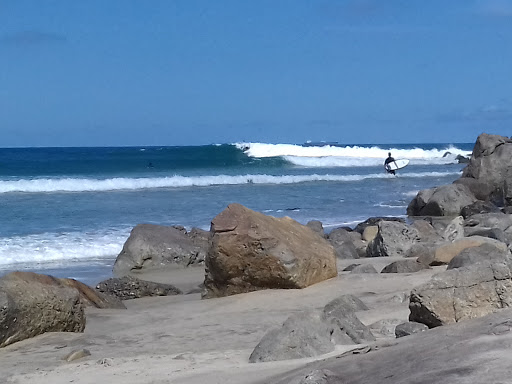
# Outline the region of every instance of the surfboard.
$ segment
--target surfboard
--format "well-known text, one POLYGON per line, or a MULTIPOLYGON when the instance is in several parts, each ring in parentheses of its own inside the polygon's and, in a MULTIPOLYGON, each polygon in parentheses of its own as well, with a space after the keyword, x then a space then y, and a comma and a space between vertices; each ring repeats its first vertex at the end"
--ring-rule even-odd
POLYGON ((409 164, 409 160, 407 159, 399 159, 394 161, 393 161, 385 165, 385 169, 389 171, 393 170, 397 170, 403 168, 409 164))

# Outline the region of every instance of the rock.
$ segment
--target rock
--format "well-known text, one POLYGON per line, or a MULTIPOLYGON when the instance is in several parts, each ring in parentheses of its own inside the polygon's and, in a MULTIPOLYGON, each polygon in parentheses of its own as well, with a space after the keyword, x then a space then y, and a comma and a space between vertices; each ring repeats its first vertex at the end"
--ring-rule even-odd
POLYGON ((84 348, 83 349, 75 350, 71 352, 62 359, 66 361, 69 362, 77 360, 91 355, 90 351, 84 348))
POLYGON ((355 264, 351 264, 344 268, 343 271, 351 271, 356 267, 361 265, 362 264, 353 263, 355 264))
POLYGON ((437 248, 442 244, 439 243, 416 243, 418 244, 413 244, 406 254, 406 258, 415 258, 417 262, 422 264, 428 266, 432 263, 435 257, 435 252, 437 248))
POLYGON ((253 211, 239 204, 230 204, 227 208, 213 219, 211 226, 211 244, 206 259, 205 290, 204 298, 218 297, 264 289, 278 289, 303 288, 333 277, 337 275, 335 250, 328 242, 310 229, 287 217, 276 218, 253 211))
POLYGON ((83 332, 85 325, 84 307, 77 290, 66 286, 43 284, 37 281, 28 282, 11 273, 0 278, 0 348, 4 346, 48 332, 83 332))
POLYGON ((378 231, 378 226, 374 225, 374 226, 366 226, 362 234, 362 238, 367 242, 369 242, 373 240, 377 235, 378 231))
POLYGON ((409 203, 407 210, 407 214, 411 216, 459 216, 462 208, 473 203, 477 200, 468 187, 462 184, 450 184, 437 187, 427 191, 422 191, 409 203))
MULTIPOLYGON (((339 228, 332 231, 327 238, 329 242, 334 248, 337 258, 344 259, 355 259, 359 258, 359 254, 353 240, 354 236, 349 232, 344 229, 339 228)), ((360 234, 356 234, 360 238, 360 234)), ((365 249, 367 244, 364 244, 365 249)))
POLYGON ((372 323, 369 327, 372 332, 372 334, 376 334, 382 337, 395 337, 395 328, 404 321, 400 319, 383 319, 376 322, 372 323))
POLYGON ((334 351, 334 345, 331 341, 331 327, 326 320, 322 312, 316 311, 308 311, 291 315, 283 324, 281 328, 272 330, 265 335, 252 352, 249 358, 249 362, 253 363, 294 359, 317 356, 334 351))
POLYGON ((379 222, 384 221, 393 221, 403 223, 406 221, 402 218, 394 217, 371 217, 366 220, 365 221, 358 224, 357 225, 354 229, 354 231, 359 233, 362 234, 367 226, 376 226, 379 222))
POLYGON ((504 231, 498 228, 484 228, 476 227, 472 228, 468 227, 465 231, 467 237, 476 236, 486 237, 494 239, 504 243, 508 244, 508 239, 504 231))
POLYGON ((441 265, 450 263, 450 261, 464 250, 468 248, 480 246, 487 243, 492 245, 499 251, 507 251, 507 245, 496 240, 484 237, 478 236, 473 236, 460 239, 448 244, 442 245, 435 250, 434 260, 430 264, 431 266, 436 265, 441 265))
POLYGON ((417 230, 419 234, 419 241, 424 243, 428 243, 437 242, 444 240, 443 238, 431 224, 426 220, 420 219, 415 221, 410 225, 417 230))
POLYGON ((462 216, 457 216, 449 223, 443 232, 443 238, 448 241, 451 242, 464 237, 464 227, 463 225, 464 221, 462 216))
POLYGON ((381 273, 410 273, 417 272, 424 269, 428 269, 428 266, 419 262, 416 260, 411 258, 407 258, 407 259, 395 261, 388 265, 382 269, 381 273))
POLYGON ((335 374, 332 371, 324 369, 314 370, 305 375, 301 379, 297 384, 334 384, 342 382, 342 377, 335 374))
POLYGON ((31 272, 16 271, 9 274, 11 278, 22 280, 30 284, 33 283, 37 283, 55 286, 69 287, 77 290, 80 296, 81 302, 86 306, 104 309, 126 309, 125 305, 117 298, 113 296, 99 292, 85 284, 74 279, 64 278, 58 278, 48 275, 31 272))
POLYGON ((470 158, 469 158, 461 155, 457 155, 456 157, 456 161, 457 160, 459 164, 466 164, 470 162, 470 158))
MULTIPOLYGON (((334 329, 340 332, 343 336, 348 335, 353 342, 354 343, 359 344, 376 340, 368 327, 361 322, 354 313, 354 310, 358 308, 366 308, 366 306, 358 301, 354 301, 355 297, 351 296, 343 296, 330 302, 324 307, 323 312, 326 318, 336 325, 334 329)), ((341 344, 339 341, 337 344, 341 344)))
POLYGON ((512 180, 512 140, 503 136, 484 134, 478 137, 473 150, 470 162, 463 171, 462 178, 470 178, 475 179, 489 187, 491 191, 485 200, 488 200, 501 206, 506 205, 511 205, 512 191, 508 190, 512 180))
POLYGON ((354 312, 361 311, 365 311, 369 309, 360 299, 355 296, 350 294, 346 294, 339 297, 335 299, 330 302, 324 307, 324 311, 331 312, 336 309, 341 310, 345 312, 353 311, 354 312))
POLYGON ((461 212, 462 218, 466 219, 473 215, 477 214, 488 213, 497 213, 501 212, 499 208, 490 202, 486 201, 479 200, 469 205, 462 208, 461 212))
POLYGON ((404 256, 409 248, 415 243, 419 241, 419 234, 416 229, 400 222, 386 221, 382 221, 378 223, 378 233, 374 240, 369 243, 367 249, 367 257, 396 256, 404 256))
POLYGON ((318 233, 320 236, 325 237, 325 234, 322 222, 317 220, 312 220, 307 223, 306 226, 313 230, 313 231, 318 233))
POLYGON ((354 267, 351 271, 351 273, 355 274, 372 273, 378 273, 378 272, 372 264, 364 264, 354 267))
POLYGON ((501 308, 509 307, 512 303, 512 280, 511 261, 494 263, 482 262, 465 267, 450 270, 437 274, 428 282, 416 288, 411 292, 409 320, 423 323, 430 328, 484 316, 501 308))
POLYGON ((132 276, 125 276, 121 278, 110 278, 99 283, 96 287, 98 291, 112 295, 122 300, 132 299, 150 296, 165 296, 182 294, 181 290, 172 285, 141 280, 132 276))
POLYGON ((127 275, 130 271, 145 268, 158 268, 164 266, 169 266, 182 267, 203 264, 207 248, 205 243, 204 236, 198 228, 187 234, 183 227, 172 227, 149 224, 138 224, 132 231, 121 252, 116 259, 113 270, 114 274, 119 277, 127 275))
POLYGON ((429 329, 427 325, 421 323, 413 322, 407 322, 399 324, 395 327, 395 334, 396 338, 398 338, 408 336, 412 334, 421 332, 425 331, 429 329))
POLYGON ((475 214, 465 220, 464 225, 467 231, 468 228, 497 228, 505 231, 512 226, 512 215, 508 214, 498 213, 484 213, 480 214, 475 214))
POLYGON ((453 258, 448 264, 447 269, 459 268, 485 261, 494 262, 504 262, 511 257, 510 252, 502 247, 497 247, 493 244, 484 243, 482 245, 465 249, 453 258))

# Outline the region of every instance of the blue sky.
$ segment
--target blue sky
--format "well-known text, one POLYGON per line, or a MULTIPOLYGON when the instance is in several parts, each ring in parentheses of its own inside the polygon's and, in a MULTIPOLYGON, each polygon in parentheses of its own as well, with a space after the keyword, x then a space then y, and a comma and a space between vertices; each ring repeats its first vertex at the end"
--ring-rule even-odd
POLYGON ((481 132, 511 135, 512 117, 512 0, 421 1, 417 0, 271 0, 176 1, 94 0, 0 0, 0 147, 27 146, 187 145, 245 141, 281 143, 301 143, 307 140, 347 143, 473 142, 481 132))

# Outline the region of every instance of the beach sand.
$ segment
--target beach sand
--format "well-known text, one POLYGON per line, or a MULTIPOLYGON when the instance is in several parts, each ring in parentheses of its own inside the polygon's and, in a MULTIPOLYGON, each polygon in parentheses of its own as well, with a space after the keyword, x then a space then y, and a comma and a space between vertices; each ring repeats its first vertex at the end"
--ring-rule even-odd
MULTIPOLYGON (((304 365, 309 362, 339 354, 360 346, 338 346, 335 352, 314 358, 252 364, 247 361, 254 348, 269 329, 280 326, 289 315, 306 309, 321 308, 331 300, 345 294, 352 294, 360 298, 371 310, 356 313, 366 326, 383 319, 399 319, 407 322, 409 313, 407 296, 412 288, 429 280, 433 274, 446 268, 440 267, 409 274, 351 274, 341 270, 351 263, 372 263, 379 272, 385 265, 402 258, 373 258, 356 260, 338 260, 339 276, 301 290, 267 290, 202 301, 199 292, 176 296, 147 298, 125 301, 128 310, 86 309, 87 323, 84 334, 62 333, 49 333, 5 347, 0 349, 0 381, 10 383, 94 383, 101 382, 125 384, 146 383, 160 384, 169 383, 197 384, 262 383, 268 378, 304 365), (63 360, 70 352, 84 348, 91 352, 90 356, 70 362, 63 360)), ((204 268, 195 268, 152 271, 136 276, 145 279, 173 284, 188 293, 201 284, 204 278, 204 268)))

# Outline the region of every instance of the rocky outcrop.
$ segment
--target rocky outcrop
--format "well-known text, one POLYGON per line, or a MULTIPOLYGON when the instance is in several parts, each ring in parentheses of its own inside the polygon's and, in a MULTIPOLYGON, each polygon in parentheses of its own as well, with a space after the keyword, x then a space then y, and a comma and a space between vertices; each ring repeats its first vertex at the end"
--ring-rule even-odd
POLYGON ((395 217, 371 217, 355 226, 354 231, 359 233, 362 234, 367 226, 374 226, 378 225, 379 222, 384 221, 392 221, 396 222, 405 223, 405 221, 403 218, 395 217))
POLYGON ((116 259, 114 266, 113 271, 116 276, 126 276, 130 271, 145 268, 156 268, 164 266, 171 266, 182 267, 203 264, 208 244, 208 238, 204 231, 198 229, 194 229, 187 233, 183 227, 172 227, 149 224, 140 224, 133 228, 129 237, 125 243, 121 252, 116 259))
POLYGON ((239 204, 230 204, 227 208, 213 219, 211 226, 211 244, 206 259, 205 291, 204 298, 218 297, 264 289, 272 289, 303 288, 333 277, 337 275, 335 250, 327 241, 309 228, 287 217, 277 218, 255 212, 239 204))
POLYGON ((111 278, 101 282, 95 288, 100 292, 114 296, 122 300, 132 299, 151 296, 165 296, 182 294, 181 290, 172 285, 141 280, 132 276, 125 276, 121 278, 111 278))
POLYGON ((369 328, 360 322, 354 311, 368 309, 360 300, 350 295, 346 295, 329 302, 322 311, 314 310, 302 312, 292 315, 283 323, 282 327, 272 330, 265 335, 255 348, 248 360, 253 363, 293 359, 317 356, 333 351, 336 345, 343 345, 358 344, 376 340, 369 328))
POLYGON ((407 322, 399 324, 395 327, 395 334, 396 338, 398 338, 408 336, 412 334, 425 331, 429 329, 425 324, 414 322, 407 322))
POLYGON ((378 232, 375 238, 367 245, 367 257, 398 256, 404 256, 410 247, 415 243, 419 241, 419 234, 416 229, 398 221, 380 221, 378 224, 378 232))
POLYGON ((499 208, 490 202, 488 201, 477 200, 477 201, 469 205, 462 208, 461 212, 462 218, 466 219, 471 216, 476 214, 489 213, 499 213, 501 212, 499 208))
POLYGON ((44 284, 37 281, 28 282, 12 273, 0 278, 0 348, 4 346, 48 332, 83 332, 85 325, 84 307, 77 289, 61 285, 44 284))
POLYGON ((410 303, 410 313, 409 320, 425 324, 430 328, 484 316, 499 309, 511 306, 512 302, 512 265, 511 261, 490 263, 482 262, 465 267, 445 271, 435 276, 428 282, 416 288, 411 292, 410 303))
POLYGON ((454 257, 448 264, 447 269, 461 268, 484 261, 493 262, 504 262, 512 256, 509 250, 502 246, 497 246, 494 244, 485 243, 479 246, 468 248, 464 250, 454 257))

